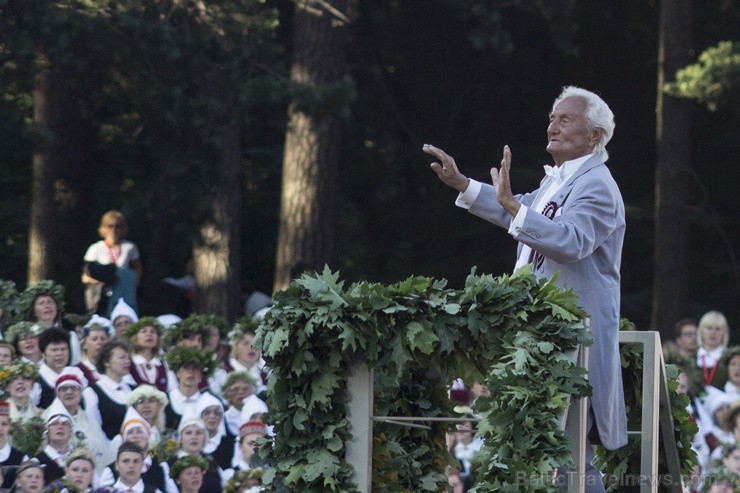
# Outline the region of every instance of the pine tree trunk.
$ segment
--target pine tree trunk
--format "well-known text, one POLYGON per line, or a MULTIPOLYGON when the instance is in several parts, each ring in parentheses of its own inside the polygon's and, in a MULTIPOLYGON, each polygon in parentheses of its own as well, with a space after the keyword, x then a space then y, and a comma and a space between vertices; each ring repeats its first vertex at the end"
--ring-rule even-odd
MULTIPOLYGON (((278 237, 274 290, 285 289, 291 280, 291 269, 298 261, 319 268, 332 261, 335 236, 339 157, 342 135, 340 118, 334 113, 312 111, 294 101, 289 107, 283 167, 280 219, 278 237)), ((348 25, 352 15, 348 15, 348 11, 354 12, 353 0, 306 1, 296 1, 294 19, 293 56, 291 75, 293 81, 317 90, 328 84, 338 82, 346 73, 346 50, 348 25)))
POLYGON ((677 320, 690 315, 686 311, 689 305, 689 274, 688 269, 689 231, 690 177, 691 170, 690 149, 691 102, 663 94, 663 84, 675 78, 676 71, 691 62, 690 58, 692 23, 691 0, 662 0, 658 64, 658 84, 656 112, 657 156, 655 194, 655 235, 653 295, 651 326, 654 330, 659 330, 664 340, 673 338, 672 327, 677 320))
POLYGON ((241 312, 239 304, 241 277, 240 247, 241 243, 240 207, 241 199, 241 151, 239 131, 240 127, 236 121, 222 128, 222 135, 220 139, 221 159, 216 168, 221 175, 221 186, 211 196, 212 219, 201 226, 199 232, 199 240, 193 248, 194 272, 196 283, 196 295, 194 307, 196 312, 217 314, 233 321, 241 312))
POLYGON ((34 122, 37 130, 45 140, 34 153, 32 165, 32 193, 29 232, 29 252, 27 281, 29 286, 41 280, 54 277, 53 254, 56 246, 54 239, 58 237, 57 224, 54 203, 54 183, 61 169, 59 150, 59 141, 56 131, 59 120, 59 100, 54 90, 54 76, 48 68, 43 68, 36 76, 34 86, 34 122))

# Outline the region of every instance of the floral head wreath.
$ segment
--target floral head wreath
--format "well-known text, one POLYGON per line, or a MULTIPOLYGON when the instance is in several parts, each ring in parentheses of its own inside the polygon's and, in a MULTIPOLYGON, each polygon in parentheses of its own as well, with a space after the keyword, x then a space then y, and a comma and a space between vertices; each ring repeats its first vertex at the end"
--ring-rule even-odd
POLYGON ((174 346, 179 342, 197 334, 201 335, 203 346, 206 346, 210 335, 208 328, 209 324, 207 322, 208 315, 190 315, 179 323, 171 327, 167 332, 165 343, 167 347, 174 346))
POLYGON ((150 326, 155 328, 160 338, 165 330, 162 324, 154 317, 143 317, 136 322, 130 325, 126 330, 125 334, 127 339, 132 340, 134 339, 137 333, 145 327, 150 326))
POLYGON ((187 468, 195 466, 204 471, 208 470, 209 466, 208 461, 204 458, 198 455, 194 456, 187 456, 176 460, 170 470, 170 475, 172 479, 177 479, 181 472, 187 468))
POLYGON ((15 344, 21 337, 38 337, 46 329, 37 323, 25 321, 14 323, 9 327, 5 335, 6 340, 12 344, 15 344))
POLYGON ((0 388, 6 390, 8 385, 17 377, 24 377, 35 382, 38 377, 38 370, 35 364, 27 361, 18 360, 3 366, 0 370, 0 388))
POLYGON ((32 320, 33 314, 34 303, 37 297, 44 295, 50 296, 56 304, 60 316, 64 310, 64 293, 65 295, 64 287, 51 280, 43 280, 35 285, 27 288, 19 295, 16 305, 18 316, 25 320, 32 320))
POLYGON ((236 322, 236 323, 228 334, 228 338, 231 345, 233 346, 247 333, 255 333, 260 323, 259 319, 249 314, 246 314, 236 322))
POLYGON ((255 468, 253 469, 237 471, 228 482, 224 490, 224 493, 236 493, 240 490, 246 480, 255 479, 261 482, 261 480, 264 474, 264 470, 260 468, 255 468))
POLYGON ((166 362, 174 372, 183 367, 190 365, 198 367, 201 371, 204 377, 210 376, 219 364, 218 356, 213 352, 197 348, 182 346, 176 346, 168 350, 166 357, 166 362))

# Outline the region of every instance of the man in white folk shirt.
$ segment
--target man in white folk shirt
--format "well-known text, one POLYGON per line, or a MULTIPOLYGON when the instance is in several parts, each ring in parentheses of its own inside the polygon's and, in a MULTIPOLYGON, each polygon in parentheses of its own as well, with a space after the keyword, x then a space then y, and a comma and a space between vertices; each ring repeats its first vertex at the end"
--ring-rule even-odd
MULTIPOLYGON (((589 402, 587 430, 591 444, 602 444, 608 449, 617 449, 628 442, 618 342, 621 255, 625 229, 624 204, 618 187, 604 163, 608 157, 605 147, 613 135, 614 125, 613 114, 606 103, 594 93, 572 86, 564 89, 553 105, 547 130, 547 151, 554 159, 554 166, 546 166, 546 175, 537 190, 527 194, 512 195, 510 182, 511 150, 505 145, 500 169, 491 168, 491 185, 469 179, 459 171, 453 158, 438 148, 425 143, 423 151, 439 159, 430 165, 442 182, 460 192, 455 205, 507 230, 519 243, 518 256, 515 269, 530 263, 534 274, 543 278, 559 273, 558 285, 573 289, 580 299, 580 304, 589 315, 594 342, 590 350, 589 381, 594 390, 589 402)), ((591 447, 587 447, 586 492, 604 492, 598 470, 590 463, 591 447)), ((560 477, 557 484, 566 487, 564 478, 560 477)))

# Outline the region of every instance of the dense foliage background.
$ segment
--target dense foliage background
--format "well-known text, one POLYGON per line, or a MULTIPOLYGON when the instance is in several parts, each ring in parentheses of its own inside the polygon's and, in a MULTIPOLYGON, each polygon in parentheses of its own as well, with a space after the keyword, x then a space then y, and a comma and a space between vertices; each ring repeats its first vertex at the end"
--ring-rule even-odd
MULTIPOLYGON (((623 314, 643 329, 649 325, 652 282, 656 75, 659 5, 645 0, 606 1, 360 0, 348 50, 352 90, 329 94, 344 111, 336 248, 333 265, 346 279, 391 283, 413 274, 448 279, 451 287, 460 287, 472 266, 495 276, 512 270, 516 246, 505 233, 473 218, 453 206, 454 194, 438 182, 420 148, 426 141, 448 150, 468 175, 486 181, 490 165, 498 164, 504 143, 513 149, 513 189, 523 191, 536 187, 548 157, 544 150, 547 114, 562 85, 576 84, 599 92, 612 107, 618 121, 608 163, 621 188, 629 215, 623 262, 623 314)), ((0 277, 26 286, 33 153, 49 139, 32 125, 34 77, 50 62, 70 148, 54 188, 60 238, 52 253, 56 280, 67 286, 70 311, 83 309, 79 271, 86 246, 95 241, 99 215, 111 208, 121 209, 130 219, 129 236, 142 250, 145 272, 140 294, 144 310, 157 315, 172 302, 163 298, 161 278, 185 275, 199 224, 207 214, 220 164, 214 145, 214 128, 237 119, 241 129, 241 292, 272 291, 286 108, 295 91, 289 84, 293 3, 288 0, 155 1, 0 1, 0 238, 0 277)), ((686 219, 692 226, 692 301, 676 319, 717 308, 727 314, 732 328, 740 322, 740 283, 738 219, 738 106, 725 105, 712 112, 695 102, 692 112, 693 182, 686 219)), ((739 40, 740 12, 727 0, 694 0, 694 56, 723 40, 739 40)))

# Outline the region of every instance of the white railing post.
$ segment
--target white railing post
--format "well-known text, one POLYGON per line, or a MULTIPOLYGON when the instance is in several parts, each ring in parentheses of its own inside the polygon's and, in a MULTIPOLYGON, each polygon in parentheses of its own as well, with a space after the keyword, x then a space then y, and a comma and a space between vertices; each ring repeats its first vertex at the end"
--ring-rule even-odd
POLYGON ((354 365, 350 370, 350 374, 347 384, 350 396, 348 404, 347 415, 351 428, 352 438, 346 445, 346 459, 354 468, 353 480, 358 486, 359 493, 370 493, 372 480, 372 438, 373 434, 372 423, 374 385, 373 380, 373 371, 363 362, 354 365))

